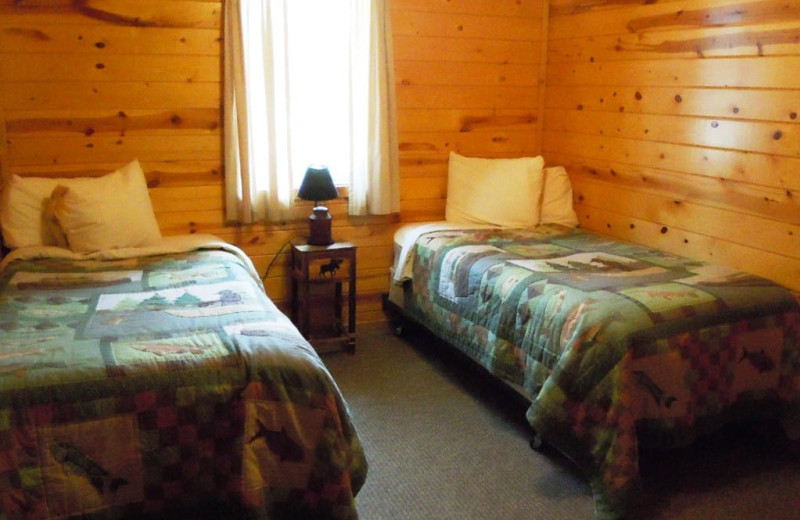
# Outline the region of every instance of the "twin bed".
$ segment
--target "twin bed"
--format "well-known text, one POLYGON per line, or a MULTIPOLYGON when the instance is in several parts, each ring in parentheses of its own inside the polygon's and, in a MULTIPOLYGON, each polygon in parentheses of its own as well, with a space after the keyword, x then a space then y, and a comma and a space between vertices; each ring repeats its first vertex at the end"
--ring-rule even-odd
MULTIPOLYGON (((620 518, 629 513, 640 490, 638 462, 639 446, 679 446, 728 422, 747 419, 779 419, 790 438, 800 437, 800 305, 788 290, 769 281, 734 270, 600 237, 578 229, 564 172, 556 169, 544 173, 560 178, 556 195, 545 177, 535 225, 502 221, 510 215, 518 215, 529 202, 529 185, 516 186, 525 201, 504 217, 483 203, 475 207, 480 216, 463 213, 479 200, 510 171, 541 172, 539 164, 483 162, 451 156, 450 181, 457 180, 465 164, 473 181, 475 200, 451 212, 449 183, 447 221, 406 225, 398 229, 389 300, 407 316, 468 356, 494 376, 516 389, 530 401, 527 417, 537 435, 569 456, 587 475, 593 491, 597 518, 620 518)), ((504 206, 515 206, 514 197, 504 199, 504 206)))
POLYGON ((0 517, 7 519, 110 518, 179 514, 228 507, 249 518, 357 518, 354 497, 366 478, 367 462, 346 404, 323 362, 286 316, 267 297, 250 260, 240 250, 209 236, 160 237, 157 227, 141 230, 154 220, 141 168, 133 163, 107 177, 75 180, 10 178, 0 216, 6 243, 13 248, 0 265, 0 517), (114 226, 129 226, 119 237, 114 226), (58 244, 60 230, 68 244, 58 244))

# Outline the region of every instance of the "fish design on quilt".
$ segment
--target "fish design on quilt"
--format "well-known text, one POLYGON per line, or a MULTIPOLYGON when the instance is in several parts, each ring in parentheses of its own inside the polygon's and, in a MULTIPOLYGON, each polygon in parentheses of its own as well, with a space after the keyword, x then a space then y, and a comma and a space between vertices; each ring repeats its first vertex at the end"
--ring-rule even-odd
POLYGON ((269 449, 279 457, 281 461, 298 462, 302 462, 304 459, 303 447, 292 439, 286 431, 285 427, 278 431, 268 429, 261 421, 257 420, 258 429, 252 437, 248 440, 248 444, 252 443, 261 438, 264 439, 269 449))
POLYGON ((743 354, 739 361, 740 363, 746 359, 759 373, 762 373, 774 370, 776 366, 773 360, 765 353, 764 349, 762 349, 758 352, 754 351, 749 351, 745 348, 743 348, 743 354))
POLYGON ((107 488, 113 493, 123 486, 129 484, 128 480, 120 476, 114 477, 103 467, 84 453, 78 447, 66 442, 55 442, 50 445, 52 456, 64 466, 67 471, 73 474, 79 475, 87 479, 91 484, 99 493, 103 494, 107 488))
POLYGON ((638 384, 644 388, 653 398, 656 404, 668 408, 678 399, 674 396, 668 396, 664 390, 656 384, 648 374, 641 370, 637 370, 632 372, 638 384))

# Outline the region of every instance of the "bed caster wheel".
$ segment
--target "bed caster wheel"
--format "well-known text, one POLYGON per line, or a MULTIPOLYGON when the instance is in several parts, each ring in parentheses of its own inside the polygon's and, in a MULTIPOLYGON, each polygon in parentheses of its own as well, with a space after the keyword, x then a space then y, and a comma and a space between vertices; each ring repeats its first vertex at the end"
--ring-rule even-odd
POLYGON ((393 327, 393 332, 396 337, 403 337, 405 332, 405 329, 403 325, 397 325, 393 327))
POLYGON ((543 445, 543 441, 542 437, 538 434, 536 434, 529 442, 530 448, 533 450, 538 452, 542 450, 543 445))

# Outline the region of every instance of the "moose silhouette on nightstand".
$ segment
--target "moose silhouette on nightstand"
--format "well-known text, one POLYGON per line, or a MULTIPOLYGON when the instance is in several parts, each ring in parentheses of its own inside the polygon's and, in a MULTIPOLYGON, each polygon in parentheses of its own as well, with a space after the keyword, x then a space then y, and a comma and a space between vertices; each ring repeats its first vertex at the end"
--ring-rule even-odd
POLYGON ((321 277, 330 276, 331 278, 335 277, 338 270, 341 266, 344 260, 342 259, 331 258, 329 262, 320 266, 319 275, 321 277))

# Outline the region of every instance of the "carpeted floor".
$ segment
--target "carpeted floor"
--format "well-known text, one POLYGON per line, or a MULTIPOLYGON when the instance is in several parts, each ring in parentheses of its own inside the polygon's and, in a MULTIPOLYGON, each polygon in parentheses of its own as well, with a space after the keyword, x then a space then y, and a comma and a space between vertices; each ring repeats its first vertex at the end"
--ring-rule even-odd
MULTIPOLYGON (((395 337, 386 323, 359 326, 356 354, 325 354, 324 359, 347 399, 370 463, 368 480, 356 499, 361 520, 501 519, 572 520, 594 519, 589 486, 569 460, 546 446, 541 453, 528 448, 531 432, 524 418, 525 407, 513 393, 504 391, 456 356, 445 354, 426 334, 414 334, 402 339, 395 337)), ((658 520, 732 519, 747 520, 800 520, 800 458, 789 451, 771 426, 732 428, 685 449, 644 455, 641 468, 646 498, 635 518, 658 520)))

